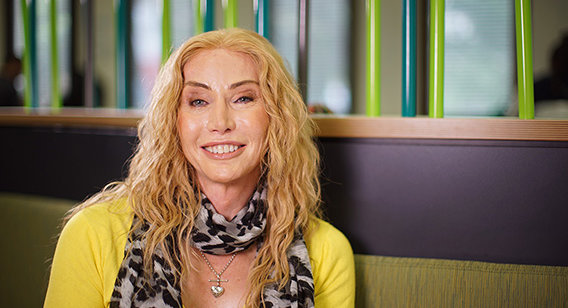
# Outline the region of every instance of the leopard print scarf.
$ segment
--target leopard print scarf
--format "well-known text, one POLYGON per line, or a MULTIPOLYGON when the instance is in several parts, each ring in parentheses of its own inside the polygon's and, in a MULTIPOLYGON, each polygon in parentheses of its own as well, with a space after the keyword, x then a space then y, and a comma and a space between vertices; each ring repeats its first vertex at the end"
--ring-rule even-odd
MULTIPOLYGON (((110 307, 182 307, 181 290, 173 271, 163 257, 162 251, 157 248, 152 256, 153 266, 153 272, 148 280, 143 271, 143 250, 145 243, 144 234, 149 228, 148 223, 142 223, 140 227, 132 231, 125 248, 125 257, 120 267, 112 295, 110 307)), ((262 237, 266 224, 266 187, 260 186, 253 194, 247 205, 231 221, 227 221, 222 215, 218 214, 208 198, 203 196, 201 209, 196 218, 195 225, 192 231, 192 245, 206 253, 222 255, 245 250, 257 241, 261 247, 262 243, 262 237)), ((314 307, 314 284, 308 252, 302 234, 296 234, 292 243, 286 252, 288 259, 290 271, 290 279, 288 283, 283 289, 278 289, 278 284, 272 284, 264 289, 263 294, 265 307, 314 307)), ((167 244, 172 253, 177 253, 170 237, 167 244)))

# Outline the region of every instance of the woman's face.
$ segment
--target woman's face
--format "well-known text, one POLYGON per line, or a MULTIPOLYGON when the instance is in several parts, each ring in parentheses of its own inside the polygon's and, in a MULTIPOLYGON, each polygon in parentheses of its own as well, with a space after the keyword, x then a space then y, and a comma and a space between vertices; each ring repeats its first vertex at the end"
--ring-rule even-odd
POLYGON ((256 184, 260 175, 260 161, 264 151, 264 143, 269 122, 269 118, 265 110, 259 86, 258 69, 250 57, 244 54, 221 49, 200 51, 183 68, 184 83, 178 111, 177 125, 183 152, 186 158, 196 171, 199 182, 204 187, 214 184, 256 184))

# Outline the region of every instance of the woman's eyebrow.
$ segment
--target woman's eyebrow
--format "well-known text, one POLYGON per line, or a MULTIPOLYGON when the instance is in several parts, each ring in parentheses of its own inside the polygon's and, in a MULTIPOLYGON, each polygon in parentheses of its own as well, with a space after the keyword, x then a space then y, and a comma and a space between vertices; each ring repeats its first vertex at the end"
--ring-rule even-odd
POLYGON ((259 82, 254 80, 245 80, 241 81, 234 83, 230 86, 230 89, 234 89, 245 84, 252 83, 258 85, 259 85, 259 82))
MULTIPOLYGON (((234 89, 243 85, 251 83, 258 85, 259 85, 259 82, 254 80, 245 80, 241 81, 231 84, 229 88, 232 89, 234 89)), ((211 89, 208 85, 198 82, 194 81, 187 81, 183 84, 185 85, 203 88, 208 90, 212 90, 211 89)))
POLYGON ((201 83, 193 81, 187 81, 183 84, 186 85, 197 87, 200 87, 208 90, 212 90, 211 89, 208 85, 201 83))

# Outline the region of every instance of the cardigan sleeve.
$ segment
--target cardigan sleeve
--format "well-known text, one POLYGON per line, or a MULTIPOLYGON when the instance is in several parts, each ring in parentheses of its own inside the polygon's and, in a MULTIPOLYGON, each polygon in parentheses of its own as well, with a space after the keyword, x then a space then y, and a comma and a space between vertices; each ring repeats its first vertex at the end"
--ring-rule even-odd
POLYGON ((310 256, 314 278, 315 290, 315 308, 349 308, 354 307, 355 299, 355 270, 353 253, 350 245, 347 239, 343 234, 328 223, 323 221, 319 221, 319 225, 313 234, 306 242, 310 256))
POLYGON ((52 263, 48 288, 44 304, 46 308, 55 307, 59 308, 72 307, 104 307, 108 306, 114 283, 124 252, 124 247, 131 220, 129 220, 130 214, 123 212, 117 214, 115 205, 114 207, 103 204, 94 206, 82 210, 69 220, 63 229, 58 241, 52 263))
POLYGON ((53 260, 47 293, 44 307, 104 307, 104 292, 101 269, 101 241, 87 218, 80 212, 70 220, 63 229, 57 244, 53 260))

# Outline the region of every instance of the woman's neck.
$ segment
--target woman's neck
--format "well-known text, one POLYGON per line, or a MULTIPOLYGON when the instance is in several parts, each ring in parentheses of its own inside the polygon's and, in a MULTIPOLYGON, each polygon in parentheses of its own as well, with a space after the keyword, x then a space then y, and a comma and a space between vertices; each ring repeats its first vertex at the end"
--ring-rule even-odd
POLYGON ((201 183, 202 190, 213 205, 218 213, 224 216, 229 221, 246 205, 257 186, 257 183, 253 182, 238 183, 232 183, 228 184, 222 183, 201 183))

